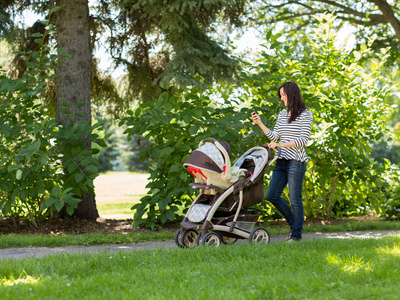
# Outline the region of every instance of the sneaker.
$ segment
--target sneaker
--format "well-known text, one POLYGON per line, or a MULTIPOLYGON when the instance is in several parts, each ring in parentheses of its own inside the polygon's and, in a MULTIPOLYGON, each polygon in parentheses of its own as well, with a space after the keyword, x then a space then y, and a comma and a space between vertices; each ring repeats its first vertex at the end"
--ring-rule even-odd
POLYGON ((290 236, 289 237, 285 239, 285 242, 289 243, 294 242, 299 242, 302 238, 303 237, 290 236))
POLYGON ((291 229, 289 234, 285 240, 285 242, 291 239, 292 237, 292 231, 291 229))

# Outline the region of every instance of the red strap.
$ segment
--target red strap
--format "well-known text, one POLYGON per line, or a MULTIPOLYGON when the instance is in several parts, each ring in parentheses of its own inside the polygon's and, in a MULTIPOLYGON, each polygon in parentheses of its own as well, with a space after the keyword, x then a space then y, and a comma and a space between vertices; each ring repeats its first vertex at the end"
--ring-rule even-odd
POLYGON ((208 178, 203 174, 203 173, 201 169, 191 166, 188 166, 188 170, 193 177, 197 178, 197 176, 195 174, 197 173, 201 175, 206 179, 208 178))

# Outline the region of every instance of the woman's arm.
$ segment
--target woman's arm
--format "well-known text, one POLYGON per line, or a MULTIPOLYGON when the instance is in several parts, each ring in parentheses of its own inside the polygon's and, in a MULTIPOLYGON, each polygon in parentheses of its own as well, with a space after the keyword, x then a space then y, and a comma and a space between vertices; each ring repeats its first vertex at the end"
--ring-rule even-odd
MULTIPOLYGON (((258 124, 261 129, 271 140, 276 141, 279 139, 279 135, 276 132, 269 129, 263 124, 258 114, 254 112, 252 112, 252 117, 253 123, 258 124)), ((278 116, 278 121, 276 125, 277 127, 279 123, 279 118, 278 116)))
POLYGON ((274 149, 277 147, 282 148, 292 147, 296 147, 296 145, 294 141, 288 141, 290 142, 280 143, 272 142, 268 144, 268 146, 269 148, 274 149))

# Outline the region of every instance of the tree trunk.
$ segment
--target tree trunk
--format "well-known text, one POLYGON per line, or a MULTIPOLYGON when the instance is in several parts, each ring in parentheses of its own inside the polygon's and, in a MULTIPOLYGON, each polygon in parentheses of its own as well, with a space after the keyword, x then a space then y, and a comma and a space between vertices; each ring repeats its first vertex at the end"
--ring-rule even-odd
MULTIPOLYGON (((64 53, 71 55, 71 58, 64 58, 57 66, 56 89, 56 119, 64 125, 68 124, 67 116, 59 111, 63 108, 60 104, 67 103, 74 107, 78 103, 82 102, 86 104, 78 108, 80 112, 84 112, 87 117, 80 117, 74 116, 74 121, 83 120, 91 123, 91 108, 90 104, 91 90, 91 75, 92 55, 90 37, 89 8, 88 0, 57 0, 57 6, 61 7, 57 12, 55 24, 56 26, 58 48, 64 49, 64 53)), ((84 219, 94 220, 99 217, 94 196, 92 193, 83 195, 82 199, 74 213, 74 216, 84 219)), ((87 149, 91 149, 91 143, 89 139, 86 144, 87 149)))

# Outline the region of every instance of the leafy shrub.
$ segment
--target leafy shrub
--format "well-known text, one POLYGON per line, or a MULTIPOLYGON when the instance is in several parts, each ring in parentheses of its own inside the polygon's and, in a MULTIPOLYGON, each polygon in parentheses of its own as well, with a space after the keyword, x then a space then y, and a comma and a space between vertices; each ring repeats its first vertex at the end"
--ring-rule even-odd
MULTIPOLYGON (((91 132, 102 125, 98 124, 92 126, 87 122, 74 122, 72 115, 81 113, 75 111, 83 104, 78 104, 74 107, 66 106, 62 112, 68 115, 70 122, 67 126, 60 125, 55 119, 51 117, 48 109, 42 104, 41 96, 45 91, 46 83, 55 79, 54 71, 58 59, 63 57, 61 48, 56 54, 50 54, 50 47, 44 45, 40 51, 20 53, 22 59, 26 61, 26 71, 21 78, 13 79, 5 77, 3 72, 0 68, 0 208, 3 216, 15 216, 28 217, 35 226, 36 221, 52 215, 55 211, 59 212, 65 208, 66 212, 71 215, 80 201, 78 197, 87 192, 94 192, 93 180, 98 174, 98 163, 91 155, 98 150, 87 150, 85 144, 92 141, 105 147, 104 140, 91 132)), ((42 46, 44 37, 40 34, 35 34, 36 42, 42 46)), ((50 25, 47 34, 54 32, 50 25)))
POLYGON ((177 216, 182 215, 182 208, 187 208, 193 199, 194 193, 189 189, 188 184, 193 181, 188 172, 183 168, 183 164, 192 151, 197 148, 199 142, 209 137, 213 137, 219 140, 228 141, 231 146, 233 159, 255 144, 254 141, 246 136, 248 132, 252 132, 250 121, 250 109, 245 107, 238 111, 236 110, 237 102, 221 99, 217 105, 206 92, 201 94, 194 90, 188 90, 178 96, 169 96, 166 92, 161 95, 156 103, 142 103, 134 112, 130 111, 128 117, 122 119, 120 125, 126 125, 128 138, 147 139, 146 145, 139 151, 138 156, 143 160, 153 159, 152 164, 149 169, 150 175, 150 181, 147 186, 150 192, 131 208, 136 210, 134 218, 134 226, 145 226, 155 228, 157 224, 175 220, 177 216))
POLYGON ((383 207, 382 215, 390 219, 400 219, 400 184, 399 180, 400 176, 400 171, 399 167, 395 165, 391 165, 387 164, 388 167, 386 171, 383 175, 385 182, 387 183, 385 187, 382 191, 382 193, 385 197, 385 203, 383 207))
MULTIPOLYGON (((372 195, 383 182, 380 172, 382 168, 367 156, 371 150, 370 145, 379 140, 388 132, 385 112, 389 109, 384 100, 389 92, 389 86, 382 86, 383 79, 379 75, 387 56, 384 50, 371 64, 372 73, 367 72, 361 65, 363 55, 369 53, 370 49, 365 45, 358 51, 349 52, 335 46, 335 33, 332 27, 334 19, 331 15, 324 15, 319 20, 321 25, 314 29, 314 34, 308 35, 302 46, 295 44, 284 44, 278 41, 282 34, 273 35, 269 31, 266 49, 258 63, 253 65, 246 79, 246 88, 254 98, 275 94, 277 86, 288 80, 298 83, 308 106, 313 113, 314 119, 313 132, 307 149, 310 159, 304 185, 305 203, 305 213, 308 218, 322 217, 329 218, 335 215, 342 216, 343 212, 356 211, 360 206, 378 207, 383 204, 377 194, 372 195), (292 51, 295 47, 304 47, 292 51)), ((260 105, 270 105, 264 99, 260 105)))
MULTIPOLYGON (((368 157, 369 146, 387 134, 385 115, 381 112, 388 110, 384 100, 389 91, 388 87, 379 85, 383 81, 378 72, 387 58, 384 50, 372 65, 374 72, 369 75, 361 66, 361 57, 371 49, 364 45, 360 51, 347 52, 334 46, 335 33, 332 29, 333 17, 326 15, 320 18, 320 24, 308 38, 303 49, 291 50, 299 45, 280 42, 281 34, 268 33, 265 48, 260 59, 253 63, 248 63, 242 75, 243 83, 241 96, 236 98, 217 88, 201 93, 191 90, 172 97, 162 94, 155 105, 147 103, 142 105, 120 123, 127 126, 128 137, 146 138, 151 144, 144 147, 139 154, 142 159, 151 157, 155 160, 150 168, 149 192, 135 207, 134 225, 154 227, 159 222, 171 221, 181 214, 180 207, 187 208, 194 194, 187 187, 190 180, 182 165, 191 151, 197 147, 196 143, 207 137, 228 141, 233 149, 233 156, 238 156, 250 147, 263 144, 267 141, 258 127, 253 126, 250 120, 250 106, 255 108, 268 128, 273 128, 279 111, 284 108, 277 96, 277 89, 284 81, 296 81, 302 89, 307 104, 314 116, 314 126, 308 149, 310 160, 304 185, 306 217, 310 218, 321 217, 329 218, 335 215, 351 214, 361 207, 361 213, 381 210, 386 198, 379 192, 384 186, 382 167, 368 157), (223 94, 220 98, 212 101, 210 95, 223 94)), ((269 204, 262 203, 264 210, 270 214, 275 213, 269 204)))

